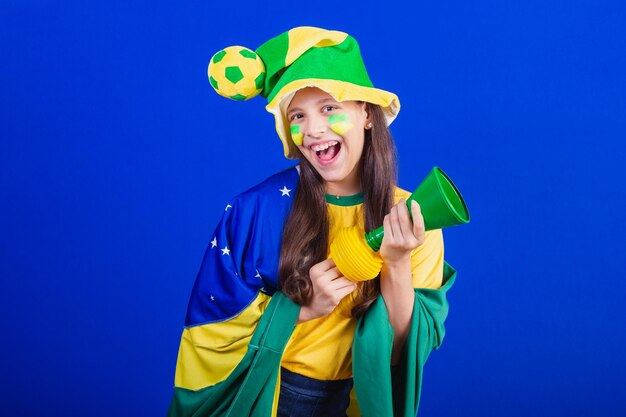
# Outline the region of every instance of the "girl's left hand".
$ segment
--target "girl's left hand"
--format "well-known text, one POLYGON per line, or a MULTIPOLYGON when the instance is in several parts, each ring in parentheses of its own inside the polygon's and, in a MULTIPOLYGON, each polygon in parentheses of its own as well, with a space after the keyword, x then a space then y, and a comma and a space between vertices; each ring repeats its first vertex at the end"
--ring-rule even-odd
POLYGON ((388 266, 395 263, 405 262, 410 259, 411 252, 425 242, 425 229, 423 217, 419 205, 415 200, 411 201, 411 213, 413 221, 411 221, 405 200, 401 199, 384 218, 384 235, 380 251, 383 262, 388 266))

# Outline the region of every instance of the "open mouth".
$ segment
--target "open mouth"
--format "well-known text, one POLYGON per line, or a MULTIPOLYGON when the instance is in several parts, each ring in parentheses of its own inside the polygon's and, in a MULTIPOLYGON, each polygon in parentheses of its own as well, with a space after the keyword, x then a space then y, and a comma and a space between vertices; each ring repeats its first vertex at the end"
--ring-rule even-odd
POLYGON ((317 158, 320 163, 325 164, 332 162, 338 154, 341 148, 341 144, 335 140, 313 145, 310 148, 315 154, 317 158))

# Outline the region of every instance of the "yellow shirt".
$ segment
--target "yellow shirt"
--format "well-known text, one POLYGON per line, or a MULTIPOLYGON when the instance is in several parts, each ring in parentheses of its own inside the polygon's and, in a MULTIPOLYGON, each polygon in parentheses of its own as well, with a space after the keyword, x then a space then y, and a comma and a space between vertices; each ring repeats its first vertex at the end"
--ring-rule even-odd
MULTIPOLYGON (((357 320, 351 316, 351 311, 357 300, 357 290, 344 298, 334 310, 326 316, 298 324, 285 350, 282 361, 282 366, 293 372, 313 378, 324 380, 346 379, 352 377, 352 365, 351 348, 357 320)), ((417 288, 431 288, 436 289, 440 287, 443 273, 443 239, 441 230, 426 231, 425 242, 411 254, 413 286, 417 288)), ((337 198, 329 197, 328 205, 330 227, 328 241, 332 242, 337 232, 342 228, 363 225, 364 220, 362 195, 337 198)), ((401 198, 407 199, 411 194, 407 191, 397 188, 394 196, 396 202, 401 198)))

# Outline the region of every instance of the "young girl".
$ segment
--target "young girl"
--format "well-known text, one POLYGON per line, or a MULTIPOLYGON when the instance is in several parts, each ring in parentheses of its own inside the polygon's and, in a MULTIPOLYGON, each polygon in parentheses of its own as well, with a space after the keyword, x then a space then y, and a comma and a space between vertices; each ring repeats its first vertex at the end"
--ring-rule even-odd
POLYGON ((425 231, 419 206, 413 201, 410 215, 405 200, 410 193, 396 187, 395 145, 387 126, 400 111, 397 96, 372 87, 355 40, 345 33, 306 27, 293 29, 267 42, 255 51, 267 69, 261 94, 269 99, 268 110, 275 115, 277 130, 287 157, 300 159, 297 166, 277 174, 231 200, 206 253, 191 296, 177 364, 175 391, 169 415, 222 416, 336 416, 355 415, 372 416, 415 415, 418 406, 422 367, 430 351, 440 345, 444 333, 443 322, 448 312, 445 294, 454 279, 454 271, 443 260, 442 230, 425 231), (379 255, 383 263, 379 275, 369 281, 355 282, 344 275, 329 255, 329 247, 342 228, 358 228, 360 236, 382 224, 386 229, 379 255))

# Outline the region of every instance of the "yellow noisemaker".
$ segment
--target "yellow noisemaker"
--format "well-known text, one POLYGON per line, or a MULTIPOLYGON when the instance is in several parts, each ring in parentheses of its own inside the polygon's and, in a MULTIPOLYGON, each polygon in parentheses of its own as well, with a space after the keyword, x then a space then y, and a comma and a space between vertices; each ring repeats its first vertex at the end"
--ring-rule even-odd
POLYGON ((354 282, 365 281, 375 278, 379 273, 382 267, 383 261, 379 254, 371 249, 365 241, 363 230, 358 227, 348 227, 340 230, 331 244, 329 257, 332 259, 339 270, 345 277, 354 282))

